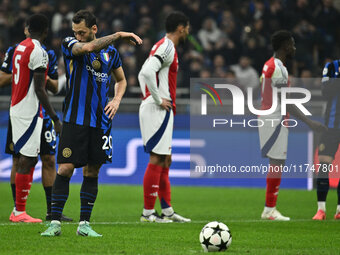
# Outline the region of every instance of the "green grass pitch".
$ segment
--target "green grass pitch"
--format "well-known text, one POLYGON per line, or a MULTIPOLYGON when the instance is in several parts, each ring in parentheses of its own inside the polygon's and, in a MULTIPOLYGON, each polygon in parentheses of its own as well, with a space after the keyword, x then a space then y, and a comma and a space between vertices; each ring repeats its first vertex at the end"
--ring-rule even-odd
MULTIPOLYGON (((140 223, 139 219, 142 209, 142 186, 136 186, 100 185, 98 196, 91 219, 93 229, 102 234, 103 238, 89 238, 76 236, 77 223, 79 216, 80 199, 79 195, 80 185, 71 185, 69 199, 65 207, 64 213, 74 218, 74 223, 62 225, 62 235, 54 238, 40 237, 40 233, 45 230, 46 221, 42 224, 11 224, 8 219, 13 205, 9 183, 0 183, 1 202, 0 207, 0 254, 138 254, 203 254, 198 238, 201 228, 207 223, 215 220, 223 222, 228 225, 232 232, 233 240, 230 248, 226 254, 340 254, 340 221, 333 220, 337 199, 334 189, 329 192, 327 207, 327 220, 322 222, 315 222, 311 220, 316 210, 315 192, 296 190, 280 190, 278 209, 292 218, 292 222, 273 222, 263 221, 259 219, 264 203, 264 189, 188 187, 172 187, 172 200, 175 210, 187 217, 191 218, 194 222, 187 224, 174 223, 170 224, 160 224, 140 223)), ((45 198, 43 189, 40 184, 33 184, 26 211, 33 216, 44 218, 45 214, 45 198)), ((157 201, 157 207, 159 212, 159 206, 157 201)))

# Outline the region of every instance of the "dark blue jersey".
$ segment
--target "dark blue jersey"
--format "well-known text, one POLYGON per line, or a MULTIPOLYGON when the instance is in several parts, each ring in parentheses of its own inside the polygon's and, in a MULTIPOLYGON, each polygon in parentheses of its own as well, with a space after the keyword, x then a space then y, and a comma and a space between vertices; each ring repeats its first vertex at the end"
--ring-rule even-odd
POLYGON ((113 69, 117 69, 122 65, 120 57, 116 48, 111 45, 97 53, 91 53, 78 56, 74 56, 72 53, 72 48, 74 44, 78 42, 74 37, 68 37, 63 40, 62 45, 62 50, 64 58, 67 82, 66 83, 66 95, 63 107, 63 121, 73 123, 80 125, 88 126, 106 129, 111 126, 111 119, 105 114, 104 109, 108 102, 108 96, 109 86, 111 82, 111 73, 113 69))
POLYGON ((17 44, 13 46, 11 46, 9 47, 6 52, 4 60, 1 66, 0 70, 8 74, 12 74, 12 60, 15 48, 16 48, 17 44))
POLYGON ((325 116, 325 123, 328 128, 333 128, 340 129, 340 99, 339 101, 340 93, 340 79, 336 79, 340 77, 339 71, 340 73, 340 64, 339 60, 335 60, 326 64, 323 70, 322 87, 322 93, 324 97, 327 101, 327 104, 325 116))
MULTIPOLYGON (((48 54, 49 61, 47 74, 50 78, 55 80, 58 79, 58 67, 57 58, 55 53, 54 50, 49 50, 47 51, 46 47, 42 44, 42 48, 46 50, 48 54)), ((0 69, 2 71, 8 74, 12 74, 12 60, 14 51, 18 44, 9 47, 6 53, 4 60, 0 69)), ((42 108, 42 111, 44 119, 48 119, 49 117, 46 113, 44 108, 42 108)))

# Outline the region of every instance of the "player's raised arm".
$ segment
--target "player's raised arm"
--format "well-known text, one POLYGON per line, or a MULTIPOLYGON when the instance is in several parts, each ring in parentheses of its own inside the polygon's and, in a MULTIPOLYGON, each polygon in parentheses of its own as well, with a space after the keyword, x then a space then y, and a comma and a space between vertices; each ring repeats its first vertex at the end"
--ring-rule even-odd
POLYGON ((115 95, 113 99, 107 104, 104 110, 105 110, 105 114, 109 116, 112 120, 118 110, 121 100, 126 90, 127 83, 124 72, 122 67, 118 67, 120 68, 114 69, 112 73, 116 81, 115 88, 115 95))
POLYGON ((116 33, 96 39, 90 42, 85 43, 81 42, 76 43, 73 47, 72 52, 75 56, 82 55, 93 52, 98 51, 99 51, 104 48, 105 48, 114 42, 120 39, 123 39, 128 40, 133 44, 138 44, 138 45, 142 44, 142 39, 138 36, 133 33, 123 32, 116 32, 116 33))

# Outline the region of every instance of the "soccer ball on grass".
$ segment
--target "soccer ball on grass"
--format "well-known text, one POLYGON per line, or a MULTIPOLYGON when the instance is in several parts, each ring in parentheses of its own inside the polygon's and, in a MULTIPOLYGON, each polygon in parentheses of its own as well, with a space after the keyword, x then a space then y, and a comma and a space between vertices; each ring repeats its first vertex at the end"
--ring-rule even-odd
POLYGON ((204 251, 207 252, 223 251, 227 250, 230 245, 232 241, 232 236, 230 231, 228 227, 223 223, 215 221, 214 221, 205 225, 202 229, 199 236, 199 240, 204 251))

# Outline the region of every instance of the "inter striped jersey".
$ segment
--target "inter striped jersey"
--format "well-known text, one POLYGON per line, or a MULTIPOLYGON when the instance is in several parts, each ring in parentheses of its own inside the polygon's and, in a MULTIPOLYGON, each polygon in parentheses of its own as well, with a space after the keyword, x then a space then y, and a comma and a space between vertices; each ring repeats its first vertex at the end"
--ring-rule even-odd
MULTIPOLYGON (((48 56, 49 63, 48 64, 48 70, 47 74, 50 78, 55 80, 58 79, 58 66, 56 54, 55 54, 54 50, 49 50, 47 51, 44 45, 41 45, 43 49, 47 52, 48 56)), ((4 60, 1 66, 0 70, 8 74, 12 74, 12 62, 14 51, 18 44, 17 44, 13 46, 10 46, 6 52, 4 60)), ((44 119, 46 119, 50 118, 46 113, 44 108, 42 108, 42 112, 44 119)))
POLYGON ((327 62, 323 70, 322 87, 323 91, 329 95, 331 95, 327 97, 327 103, 325 117, 325 125, 329 128, 335 128, 340 129, 340 99, 339 101, 340 93, 340 78, 338 82, 334 79, 340 77, 340 66, 339 59, 331 62, 327 62), (330 90, 330 94, 328 92, 323 90, 330 90), (335 86, 339 88, 331 88, 335 86))
POLYGON ((111 125, 111 119, 105 114, 104 109, 108 102, 108 96, 109 86, 111 82, 111 73, 113 69, 119 68, 122 64, 118 51, 113 45, 111 45, 97 53, 91 53, 78 56, 73 55, 72 51, 73 45, 79 41, 73 37, 66 37, 62 43, 62 50, 64 58, 67 82, 66 83, 66 95, 63 107, 63 119, 65 122, 74 123, 80 125, 88 126, 106 129, 111 125))

